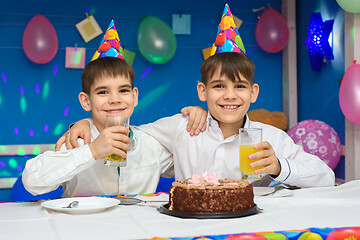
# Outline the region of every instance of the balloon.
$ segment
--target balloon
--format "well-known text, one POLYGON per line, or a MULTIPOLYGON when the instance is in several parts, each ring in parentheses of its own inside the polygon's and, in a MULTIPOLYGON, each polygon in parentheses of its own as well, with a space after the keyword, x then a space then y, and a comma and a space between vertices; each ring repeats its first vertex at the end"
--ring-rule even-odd
POLYGON ((339 101, 341 109, 346 118, 353 123, 360 124, 360 64, 352 64, 346 71, 343 78, 341 82, 339 93, 339 101))
POLYGON ((39 14, 38 14, 30 20, 25 29, 23 36, 23 48, 26 55, 30 60, 36 63, 41 64, 47 63, 53 59, 57 52, 58 48, 58 38, 55 30, 52 24, 48 20, 47 18, 39 14))
POLYGON ((138 31, 138 46, 141 53, 147 60, 153 63, 160 64, 166 63, 172 58, 175 53, 176 49, 176 40, 175 36, 173 32, 168 25, 161 20, 155 17, 151 16, 146 16, 141 22, 138 31))
POLYGON ((267 8, 262 14, 256 26, 255 33, 257 42, 262 49, 267 52, 271 53, 275 53, 281 51, 287 44, 289 37, 289 30, 286 22, 282 16, 278 12, 272 8, 267 8))
POLYGON ((346 239, 359 239, 360 237, 360 229, 355 227, 354 228, 344 229, 340 229, 330 232, 326 240, 346 239))
POLYGON ((332 127, 325 123, 321 121, 317 120, 307 120, 300 122, 288 130, 288 134, 293 140, 297 144, 302 146, 305 152, 310 153, 317 156, 328 165, 331 169, 335 169, 339 161, 341 156, 341 152, 342 148, 339 136, 332 127))
POLYGON ((346 11, 350 12, 351 13, 360 13, 360 1, 358 0, 337 0, 337 2, 340 6, 342 8, 346 11))

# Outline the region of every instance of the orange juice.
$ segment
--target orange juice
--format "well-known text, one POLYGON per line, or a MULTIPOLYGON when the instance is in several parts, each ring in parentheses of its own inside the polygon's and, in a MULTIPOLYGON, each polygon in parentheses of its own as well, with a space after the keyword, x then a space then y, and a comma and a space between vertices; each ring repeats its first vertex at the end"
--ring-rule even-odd
POLYGON ((263 149, 256 149, 255 150, 254 145, 240 145, 239 148, 239 153, 240 169, 241 173, 248 175, 254 175, 254 170, 260 169, 264 166, 259 166, 255 168, 251 168, 249 165, 249 164, 258 160, 261 160, 259 159, 249 160, 248 157, 251 154, 261 151, 263 149))
MULTIPOLYGON (((119 165, 122 166, 126 166, 126 159, 125 159, 121 156, 116 154, 112 154, 108 156, 105 159, 105 165, 112 166, 112 165, 116 166, 119 164, 111 164, 111 160, 113 162, 124 162, 119 165)), ((128 152, 121 149, 123 151, 126 153, 128 152)))

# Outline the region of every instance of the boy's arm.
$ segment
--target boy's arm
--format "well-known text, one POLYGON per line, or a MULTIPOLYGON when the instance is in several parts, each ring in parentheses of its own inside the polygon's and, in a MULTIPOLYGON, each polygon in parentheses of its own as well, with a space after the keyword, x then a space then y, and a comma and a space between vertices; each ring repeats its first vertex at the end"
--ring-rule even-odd
MULTIPOLYGON (((62 144, 65 143, 68 150, 70 149, 78 147, 77 140, 79 137, 84 139, 85 144, 89 143, 91 134, 90 133, 90 124, 88 120, 84 119, 77 122, 62 136, 58 140, 55 146, 55 151, 59 151, 62 144)), ((198 135, 201 131, 205 131, 206 127, 207 111, 200 107, 186 107, 181 110, 183 116, 189 116, 189 119, 186 128, 191 136, 198 135)))
POLYGON ((71 149, 79 147, 77 140, 79 138, 83 139, 85 144, 87 144, 91 142, 90 122, 86 119, 82 119, 71 126, 69 130, 63 135, 60 137, 56 143, 55 147, 55 151, 59 151, 62 145, 65 143, 67 149, 71 149))
POLYGON ((92 156, 90 149, 88 145, 85 145, 79 148, 71 150, 65 150, 64 146, 60 152, 48 151, 40 154, 34 158, 27 161, 22 177, 24 186, 31 194, 36 195, 46 193, 56 189, 61 184, 71 179, 77 174, 95 163, 95 160, 92 156))

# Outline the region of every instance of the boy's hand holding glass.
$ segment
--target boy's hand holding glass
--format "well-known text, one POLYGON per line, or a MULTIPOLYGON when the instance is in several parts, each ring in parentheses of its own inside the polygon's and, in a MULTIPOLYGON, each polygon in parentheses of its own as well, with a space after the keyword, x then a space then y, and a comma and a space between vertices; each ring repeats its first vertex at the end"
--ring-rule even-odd
POLYGON ((281 170, 281 166, 279 160, 278 160, 272 147, 269 142, 265 141, 254 145, 255 149, 259 149, 262 151, 259 151, 253 154, 249 155, 249 160, 251 161, 255 159, 261 159, 250 163, 250 167, 256 169, 255 171, 254 169, 254 174, 257 175, 264 173, 266 173, 272 175, 276 177, 280 174, 281 170), (258 169, 257 169, 259 166, 263 166, 262 168, 258 169))
POLYGON ((128 138, 129 131, 128 127, 124 126, 112 126, 104 129, 94 141, 89 144, 90 149, 94 158, 97 159, 105 159, 113 154, 118 155, 120 160, 124 161, 118 161, 104 160, 111 166, 126 166, 126 161, 127 156, 126 152, 131 150, 129 145, 128 145, 131 141, 129 137, 128 138))
POLYGON ((262 142, 262 129, 258 128, 239 128, 239 162, 241 174, 242 174, 242 178, 251 181, 261 179, 261 175, 255 174, 255 170, 263 168, 259 165, 255 168, 249 166, 253 163, 260 158, 250 158, 250 156, 255 157, 257 152, 261 151, 261 149, 255 149, 255 145, 262 142))

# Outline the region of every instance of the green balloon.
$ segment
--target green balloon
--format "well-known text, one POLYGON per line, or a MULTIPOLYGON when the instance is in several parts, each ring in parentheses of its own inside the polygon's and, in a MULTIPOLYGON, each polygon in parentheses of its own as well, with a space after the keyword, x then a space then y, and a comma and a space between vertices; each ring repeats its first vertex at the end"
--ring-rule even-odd
POLYGON ((168 62, 172 58, 175 53, 176 49, 176 40, 175 36, 173 32, 168 25, 158 18, 151 16, 146 16, 141 22, 138 31, 138 36, 137 40, 139 49, 142 55, 149 61, 156 64, 162 64, 168 62))
POLYGON ((336 0, 337 2, 340 6, 342 8, 346 11, 350 12, 351 13, 360 13, 360 1, 358 0, 336 0))

